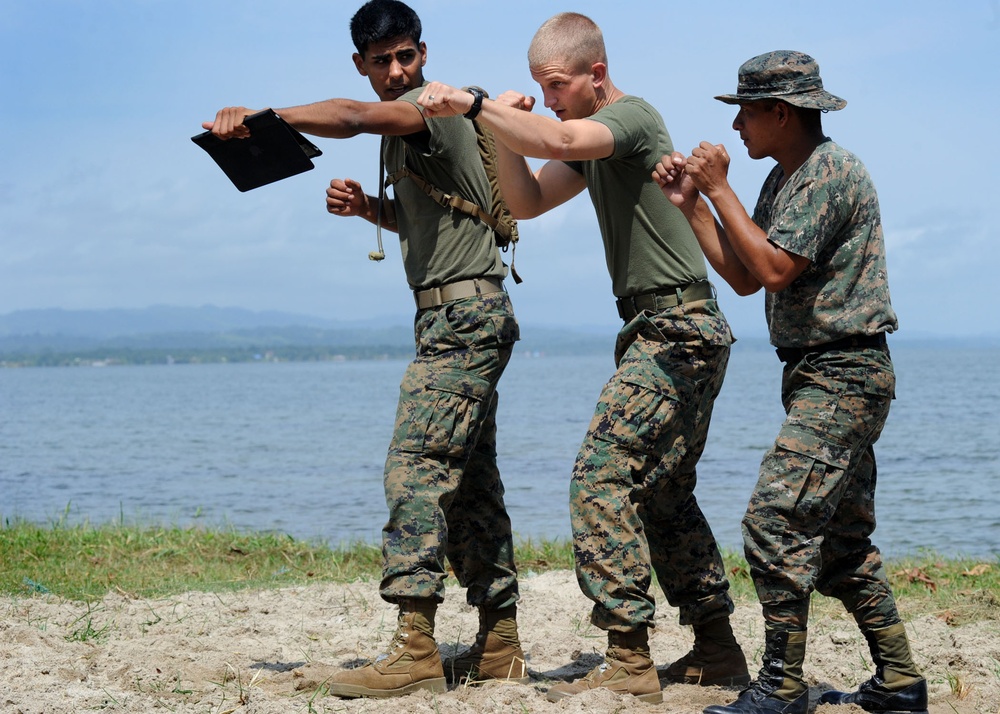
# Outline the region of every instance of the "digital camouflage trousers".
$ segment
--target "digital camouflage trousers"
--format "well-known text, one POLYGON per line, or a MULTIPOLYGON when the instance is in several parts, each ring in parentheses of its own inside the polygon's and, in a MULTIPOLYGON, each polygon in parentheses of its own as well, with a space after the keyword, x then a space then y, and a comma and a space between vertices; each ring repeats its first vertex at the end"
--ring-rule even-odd
POLYGON ((733 607, 718 545, 695 497, 696 466, 705 446, 713 404, 722 387, 733 337, 714 300, 655 313, 641 313, 620 331, 615 355, 618 369, 603 389, 573 470, 570 498, 577 576, 581 589, 594 603, 591 621, 601 629, 628 632, 653 623, 656 607, 650 584, 654 573, 670 604, 679 609, 681 624, 698 624, 731 614, 733 607))
POLYGON ((472 606, 503 607, 516 602, 518 593, 511 526, 504 502, 504 489, 496 461, 497 384, 510 358, 519 331, 507 293, 502 292, 460 300, 418 312, 415 320, 416 358, 408 365, 402 380, 394 430, 384 472, 384 487, 389 516, 383 531, 383 575, 379 594, 390 603, 413 597, 443 601, 447 557, 472 606))
POLYGON ((899 617, 879 552, 869 539, 875 527, 876 464, 873 446, 882 432, 895 391, 895 377, 889 353, 878 349, 857 349, 808 354, 800 360, 784 365, 781 398, 787 415, 774 444, 762 460, 759 477, 742 523, 747 561, 767 620, 781 629, 805 629, 808 615, 808 600, 813 590, 840 599, 865 629, 895 624, 899 617))

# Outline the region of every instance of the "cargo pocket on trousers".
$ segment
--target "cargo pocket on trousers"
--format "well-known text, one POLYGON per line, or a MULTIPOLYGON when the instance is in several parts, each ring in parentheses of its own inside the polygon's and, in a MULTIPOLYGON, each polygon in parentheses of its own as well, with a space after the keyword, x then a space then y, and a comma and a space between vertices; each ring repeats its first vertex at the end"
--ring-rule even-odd
POLYGON ((598 418, 596 438, 620 444, 635 452, 658 455, 673 444, 665 444, 664 440, 670 438, 674 427, 675 418, 685 399, 692 392, 693 382, 686 378, 661 372, 653 374, 636 370, 628 372, 614 379, 606 388, 601 400, 606 409, 598 418))
POLYGON ((404 432, 400 444, 400 450, 454 457, 467 457, 471 452, 477 439, 485 400, 490 390, 489 381, 470 373, 452 371, 441 373, 432 377, 419 393, 410 395, 411 407, 403 413, 402 422, 396 426, 404 432))
POLYGON ((496 343, 502 345, 516 342, 520 339, 519 326, 516 319, 512 316, 503 315, 505 316, 491 316, 490 320, 492 324, 493 332, 496 338, 496 343))
POLYGON ((832 516, 839 499, 835 498, 835 492, 842 488, 843 475, 850 466, 851 455, 850 449, 832 441, 827 440, 807 431, 783 429, 776 440, 775 449, 767 458, 784 459, 784 464, 770 467, 777 472, 772 475, 777 478, 784 478, 788 485, 796 484, 799 488, 795 498, 794 512, 801 524, 824 525, 832 516))

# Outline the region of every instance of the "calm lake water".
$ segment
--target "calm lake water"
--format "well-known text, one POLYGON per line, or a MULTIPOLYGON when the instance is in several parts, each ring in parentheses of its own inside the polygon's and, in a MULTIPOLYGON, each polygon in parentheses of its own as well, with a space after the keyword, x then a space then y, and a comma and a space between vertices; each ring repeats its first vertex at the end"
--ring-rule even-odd
MULTIPOLYGON (((0 369, 0 517, 48 523, 65 517, 70 523, 119 521, 179 525, 226 525, 243 530, 273 530, 333 544, 358 540, 377 542, 386 513, 380 479, 404 361, 72 368, 0 369)), ((946 555, 997 556, 1000 544, 1000 349, 948 346, 897 340, 892 347, 898 375, 898 395, 883 436, 876 448, 879 465, 877 544, 892 557, 929 550, 946 555)), ((520 538, 569 538, 568 475, 601 386, 613 369, 610 341, 607 355, 567 357, 516 355, 501 383, 498 448, 513 525, 520 538)), ((700 464, 698 496, 722 546, 741 549, 739 522, 754 483, 760 458, 772 441, 783 416, 778 398, 779 362, 765 343, 743 340, 734 349, 726 384, 715 410, 708 448, 700 464)))

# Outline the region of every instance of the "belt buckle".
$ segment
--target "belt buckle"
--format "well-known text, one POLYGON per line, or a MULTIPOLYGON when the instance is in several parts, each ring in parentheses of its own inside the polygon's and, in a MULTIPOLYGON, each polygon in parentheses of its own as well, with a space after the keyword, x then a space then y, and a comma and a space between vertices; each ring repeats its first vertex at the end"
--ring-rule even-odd
POLYGON ((439 305, 443 303, 443 296, 440 286, 419 291, 414 291, 414 299, 418 310, 431 308, 439 305), (426 304, 422 305, 421 303, 430 300, 426 304))

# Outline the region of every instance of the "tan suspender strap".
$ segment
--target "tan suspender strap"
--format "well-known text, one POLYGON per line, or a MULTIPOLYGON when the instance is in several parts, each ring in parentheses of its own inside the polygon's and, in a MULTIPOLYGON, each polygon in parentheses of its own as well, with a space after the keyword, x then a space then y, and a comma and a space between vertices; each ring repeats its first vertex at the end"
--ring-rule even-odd
POLYGON ((408 177, 429 197, 443 207, 453 209, 478 219, 486 224, 493 230, 499 232, 506 238, 510 239, 510 231, 508 227, 500 224, 494 216, 476 204, 458 196, 446 193, 426 181, 423 177, 404 166, 387 177, 385 183, 386 187, 390 186, 402 178, 408 177))
POLYGON ((474 279, 460 281, 424 290, 414 291, 414 296, 417 308, 421 310, 442 305, 447 302, 477 296, 481 296, 503 291, 504 289, 500 279, 483 277, 474 279))

